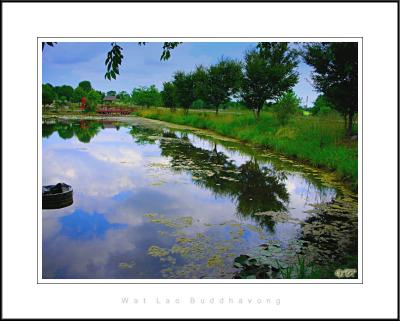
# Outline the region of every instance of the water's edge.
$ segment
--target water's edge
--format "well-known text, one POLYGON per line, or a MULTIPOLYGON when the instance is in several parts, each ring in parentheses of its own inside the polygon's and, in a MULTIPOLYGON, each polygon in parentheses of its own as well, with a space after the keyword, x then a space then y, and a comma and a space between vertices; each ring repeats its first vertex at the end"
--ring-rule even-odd
MULTIPOLYGON (((153 119, 146 118, 133 115, 127 116, 105 116, 89 115, 43 114, 42 116, 42 120, 48 120, 53 118, 67 120, 100 120, 117 121, 129 124, 134 124, 135 120, 138 119, 144 123, 163 126, 173 129, 189 131, 200 136, 207 136, 218 140, 230 142, 239 143, 245 146, 257 148, 260 148, 260 146, 233 138, 221 135, 212 131, 189 126, 172 123, 153 119)), ((305 167, 323 172, 331 176, 330 180, 334 181, 334 185, 338 186, 339 183, 345 190, 357 195, 358 195, 358 192, 354 190, 350 184, 344 181, 333 171, 327 169, 315 167, 304 161, 277 152, 273 150, 263 147, 261 148, 269 153, 274 154, 280 158, 285 158, 290 161, 293 161, 305 167)))

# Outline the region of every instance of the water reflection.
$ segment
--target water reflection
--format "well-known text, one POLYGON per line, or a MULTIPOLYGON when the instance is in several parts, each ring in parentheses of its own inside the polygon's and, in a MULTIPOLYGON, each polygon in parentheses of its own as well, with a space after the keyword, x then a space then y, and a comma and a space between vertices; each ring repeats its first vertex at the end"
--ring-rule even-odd
POLYGON ((357 207, 357 199, 347 199, 344 201, 340 199, 336 199, 335 201, 322 204, 316 204, 313 209, 309 211, 312 215, 306 218, 302 223, 301 234, 300 239, 306 244, 306 248, 310 257, 317 263, 332 262, 340 263, 345 261, 346 257, 351 256, 356 256, 358 249, 358 230, 357 207))
POLYGON ((280 241, 283 245, 301 236, 301 223, 276 221, 270 215, 257 215, 266 212, 283 212, 300 221, 308 218, 304 211, 310 208, 309 203, 323 200, 330 201, 338 191, 321 183, 317 174, 299 170, 294 164, 284 165, 277 159, 240 145, 199 136, 192 133, 161 127, 138 119, 132 124, 88 120, 76 121, 52 121, 43 123, 43 185, 63 181, 73 186, 75 202, 68 208, 43 212, 43 278, 161 278, 165 277, 196 278, 204 277, 229 278, 235 273, 232 263, 235 256, 267 240, 280 241), (190 225, 176 226, 176 222, 185 217, 190 219, 190 225))
POLYGON ((121 224, 111 223, 107 221, 103 214, 94 213, 90 214, 86 213, 81 210, 77 210, 69 215, 65 216, 60 219, 61 228, 60 231, 60 235, 63 235, 75 240, 87 240, 99 238, 100 239, 104 239, 106 232, 111 229, 118 229, 128 226, 125 224, 121 224))
POLYGON ((161 155, 171 157, 172 168, 178 171, 184 170, 190 172, 195 183, 205 187, 213 191, 215 195, 222 196, 229 196, 236 205, 236 211, 239 216, 246 217, 250 217, 262 226, 266 226, 273 231, 274 223, 266 216, 259 216, 253 215, 259 212, 270 211, 285 211, 289 196, 285 183, 286 177, 284 173, 275 171, 267 166, 260 166, 257 160, 253 157, 242 165, 238 166, 225 154, 217 151, 217 145, 215 142, 213 150, 208 150, 193 146, 190 142, 187 136, 183 136, 184 143, 177 139, 176 134, 164 133, 162 137, 175 138, 174 140, 166 140, 162 139, 160 143, 161 155))
POLYGON ((105 128, 104 124, 100 122, 88 120, 82 120, 78 122, 59 121, 52 123, 43 123, 42 128, 42 137, 46 138, 50 136, 55 132, 63 139, 70 139, 75 136, 76 136, 79 141, 83 143, 89 143, 91 139, 99 133, 100 129, 105 128))

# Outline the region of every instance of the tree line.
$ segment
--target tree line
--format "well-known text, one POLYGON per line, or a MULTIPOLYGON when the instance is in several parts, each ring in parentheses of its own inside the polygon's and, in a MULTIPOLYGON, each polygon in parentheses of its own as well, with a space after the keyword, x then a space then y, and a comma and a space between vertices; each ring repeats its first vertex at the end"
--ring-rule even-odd
POLYGON ((266 102, 272 102, 291 90, 298 81, 298 75, 295 69, 298 64, 298 51, 290 49, 288 43, 260 43, 256 48, 245 53, 244 62, 222 57, 218 63, 209 67, 197 66, 193 72, 186 73, 182 71, 177 71, 170 82, 164 82, 162 93, 164 103, 166 107, 182 107, 187 111, 190 107, 199 106, 214 108, 217 114, 221 107, 233 100, 238 101, 248 108, 254 111, 257 118, 266 102))
MULTIPOLYGON (((358 44, 353 42, 313 43, 305 43, 301 49, 292 49, 288 43, 278 42, 264 42, 258 44, 256 48, 245 53, 244 60, 240 61, 224 57, 217 63, 208 67, 200 65, 193 72, 176 71, 170 81, 164 82, 160 93, 155 86, 135 88, 130 95, 124 91, 118 94, 121 101, 142 106, 163 106, 173 108, 182 107, 186 112, 191 108, 214 108, 216 113, 229 103, 237 102, 250 109, 258 118, 264 106, 272 103, 283 108, 276 110, 284 122, 287 117, 299 104, 298 98, 291 91, 298 81, 298 74, 296 70, 300 59, 313 67, 312 79, 314 88, 323 94, 323 98, 317 103, 326 102, 326 105, 342 114, 346 120, 347 134, 351 134, 353 121, 358 107, 358 44)), ((96 102, 103 97, 101 92, 93 90, 86 82, 81 82, 75 90, 69 86, 54 87, 55 96, 59 99, 63 97, 76 101, 85 93, 89 102, 96 102)), ((48 85, 43 89, 44 95, 43 104, 51 100, 51 90, 48 85)), ((119 61, 124 57, 118 56, 119 61)))
POLYGON ((278 117, 284 121, 295 108, 300 106, 298 98, 291 91, 298 81, 298 75, 296 68, 301 58, 308 64, 313 67, 312 79, 314 88, 321 94, 315 105, 319 112, 324 102, 322 110, 334 109, 345 117, 347 135, 351 135, 353 122, 358 106, 358 44, 354 42, 335 42, 333 43, 306 43, 301 50, 291 49, 288 43, 259 43, 256 48, 246 53, 243 62, 223 58, 216 64, 209 67, 199 66, 192 72, 177 71, 174 75, 172 80, 163 84, 162 96, 165 106, 173 108, 179 106, 187 110, 192 106, 214 107, 217 114, 220 107, 235 98, 248 108, 258 117, 263 107, 270 103, 276 103, 278 117))
POLYGON ((146 87, 140 87, 134 88, 130 94, 125 91, 115 92, 117 91, 112 90, 105 92, 93 89, 90 81, 85 80, 80 82, 76 88, 68 85, 57 86, 47 83, 42 85, 42 105, 48 105, 53 104, 56 106, 65 106, 71 103, 80 103, 82 98, 86 97, 86 103, 89 109, 94 109, 107 96, 115 96, 118 100, 118 102, 127 105, 133 105, 149 107, 150 106, 163 106, 162 96, 158 89, 153 85, 146 87))
POLYGON ((94 109, 99 102, 100 104, 105 95, 103 92, 93 89, 90 81, 85 80, 80 82, 76 88, 68 85, 54 86, 48 83, 42 85, 42 104, 45 105, 54 104, 57 106, 63 106, 69 103, 79 103, 84 96, 87 100, 87 105, 90 109, 94 109))

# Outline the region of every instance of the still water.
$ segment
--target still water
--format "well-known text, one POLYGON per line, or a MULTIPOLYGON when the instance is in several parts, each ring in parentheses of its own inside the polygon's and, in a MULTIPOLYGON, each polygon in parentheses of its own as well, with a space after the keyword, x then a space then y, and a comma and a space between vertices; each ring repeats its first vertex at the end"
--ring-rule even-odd
POLYGON ((233 264, 234 258, 268 242, 274 242, 283 248, 289 248, 301 235, 302 224, 307 218, 312 204, 330 201, 342 192, 340 186, 326 183, 321 172, 259 149, 252 148, 229 140, 218 139, 204 133, 167 127, 154 122, 137 118, 128 123, 108 121, 82 120, 48 120, 43 122, 42 184, 47 185, 62 182, 72 185, 74 192, 74 204, 62 209, 42 211, 42 277, 53 279, 119 278, 130 279, 191 278, 232 278, 238 270, 233 264))

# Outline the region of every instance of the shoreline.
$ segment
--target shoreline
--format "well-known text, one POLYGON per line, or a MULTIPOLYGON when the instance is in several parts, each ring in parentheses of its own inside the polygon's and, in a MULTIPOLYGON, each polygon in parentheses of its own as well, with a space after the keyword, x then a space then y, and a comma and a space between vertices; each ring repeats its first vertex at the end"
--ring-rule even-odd
POLYGON ((232 137, 222 135, 213 130, 200 128, 188 125, 184 125, 153 118, 136 115, 112 116, 81 114, 59 114, 61 113, 53 114, 47 113, 42 115, 42 120, 52 118, 74 120, 99 120, 118 121, 133 124, 135 123, 134 119, 139 119, 153 125, 162 125, 171 128, 181 130, 188 130, 200 135, 212 137, 219 140, 237 143, 245 144, 245 146, 262 148, 277 155, 282 156, 287 159, 309 167, 324 171, 334 176, 336 181, 341 183, 358 196, 358 185, 348 179, 344 179, 337 171, 325 166, 316 166, 312 164, 310 160, 294 157, 282 152, 276 151, 275 149, 251 142, 242 140, 232 137))

